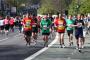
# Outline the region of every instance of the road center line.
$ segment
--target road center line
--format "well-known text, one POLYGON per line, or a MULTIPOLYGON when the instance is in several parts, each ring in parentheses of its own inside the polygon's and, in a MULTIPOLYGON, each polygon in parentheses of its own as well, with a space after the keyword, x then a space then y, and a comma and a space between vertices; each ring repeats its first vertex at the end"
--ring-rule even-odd
POLYGON ((33 59, 48 49, 54 44, 57 42, 58 38, 57 33, 56 32, 56 36, 54 40, 50 43, 48 47, 46 47, 40 50, 34 54, 30 56, 23 60, 32 60, 33 59))

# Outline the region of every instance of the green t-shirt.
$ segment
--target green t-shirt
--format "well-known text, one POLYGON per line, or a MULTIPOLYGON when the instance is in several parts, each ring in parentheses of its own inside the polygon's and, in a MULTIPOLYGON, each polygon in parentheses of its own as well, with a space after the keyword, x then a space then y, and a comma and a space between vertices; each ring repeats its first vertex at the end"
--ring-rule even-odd
POLYGON ((67 30, 73 30, 74 28, 69 26, 69 25, 74 24, 74 20, 67 19, 66 22, 67 26, 67 30))
POLYGON ((43 21, 42 19, 40 23, 41 27, 42 33, 50 33, 50 29, 51 21, 49 19, 45 20, 43 18, 43 21))

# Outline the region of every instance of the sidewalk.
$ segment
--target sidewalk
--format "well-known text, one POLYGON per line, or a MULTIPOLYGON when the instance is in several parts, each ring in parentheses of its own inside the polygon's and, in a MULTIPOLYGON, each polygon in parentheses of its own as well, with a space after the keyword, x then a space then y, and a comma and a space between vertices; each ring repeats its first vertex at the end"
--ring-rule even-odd
POLYGON ((32 60, 90 60, 90 37, 89 39, 90 35, 87 35, 86 37, 85 48, 82 49, 82 53, 78 52, 79 51, 75 49, 76 43, 75 37, 74 40, 74 47, 68 47, 68 38, 66 33, 65 35, 65 42, 66 48, 60 48, 59 43, 59 41, 58 41, 54 44, 52 45, 54 46, 52 46, 46 50, 46 51, 39 55, 35 58, 32 60))

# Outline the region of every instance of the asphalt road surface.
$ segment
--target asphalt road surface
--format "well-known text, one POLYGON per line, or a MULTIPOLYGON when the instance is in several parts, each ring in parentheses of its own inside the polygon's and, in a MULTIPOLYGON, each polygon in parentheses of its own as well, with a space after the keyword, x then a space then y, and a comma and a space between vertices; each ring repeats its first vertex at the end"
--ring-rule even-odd
MULTIPOLYGON (((4 33, 3 36, 1 33, 0 36, 0 60, 23 60, 31 55, 35 53, 41 49, 44 48, 43 44, 42 35, 39 35, 38 38, 37 43, 35 46, 32 42, 31 46, 26 46, 26 42, 24 41, 23 34, 18 32, 18 31, 16 28, 14 33, 13 31, 11 34, 11 31, 7 37, 4 33)), ((49 43, 53 41, 54 39, 54 37, 50 39, 49 42, 49 43)))
MULTIPOLYGON (((58 38, 57 40, 53 45, 42 53, 38 55, 34 58, 31 60, 90 60, 90 34, 88 35, 86 35, 86 37, 85 44, 83 50, 82 48, 80 53, 76 48, 76 41, 74 37, 73 41, 74 39, 74 45, 71 47, 69 47, 68 37, 66 33, 65 35, 65 39, 64 37, 65 41, 65 46, 67 47, 63 48, 60 48, 59 42, 58 38)), ((28 60, 29 60, 29 59, 28 58, 28 60)))

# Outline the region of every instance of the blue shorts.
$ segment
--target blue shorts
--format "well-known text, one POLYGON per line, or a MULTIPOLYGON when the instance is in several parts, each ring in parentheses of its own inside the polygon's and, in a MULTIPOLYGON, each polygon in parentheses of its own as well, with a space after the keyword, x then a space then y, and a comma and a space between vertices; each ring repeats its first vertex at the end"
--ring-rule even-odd
POLYGON ((83 31, 77 31, 79 32, 75 32, 75 37, 76 39, 81 38, 83 38, 83 31))

